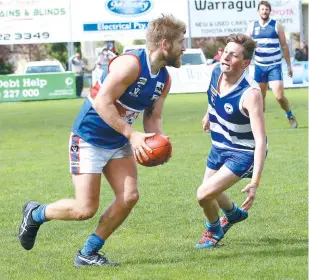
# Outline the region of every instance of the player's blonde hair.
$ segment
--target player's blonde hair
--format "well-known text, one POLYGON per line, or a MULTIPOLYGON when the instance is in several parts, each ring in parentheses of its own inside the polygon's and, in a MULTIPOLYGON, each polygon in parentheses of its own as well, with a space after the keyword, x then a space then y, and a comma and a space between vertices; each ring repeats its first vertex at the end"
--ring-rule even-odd
POLYGON ((226 41, 227 45, 229 42, 233 42, 242 45, 244 49, 243 55, 245 60, 251 60, 256 47, 256 43, 253 39, 246 35, 241 33, 236 33, 238 34, 232 34, 228 36, 227 35, 226 41))
POLYGON ((169 14, 161 14, 163 15, 149 23, 146 35, 146 45, 148 50, 152 51, 156 50, 161 42, 165 39, 172 44, 174 40, 182 34, 186 34, 186 25, 182 20, 176 19, 173 15, 169 14))

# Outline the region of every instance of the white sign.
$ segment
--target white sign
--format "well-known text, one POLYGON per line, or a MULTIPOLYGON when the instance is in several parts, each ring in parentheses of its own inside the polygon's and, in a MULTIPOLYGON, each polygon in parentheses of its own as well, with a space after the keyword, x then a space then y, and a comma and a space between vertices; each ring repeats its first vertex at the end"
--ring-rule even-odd
MULTIPOLYGON (((191 37, 211 37, 226 36, 232 33, 246 33, 248 25, 252 20, 258 20, 258 14, 257 9, 259 1, 255 0, 232 0, 228 1, 204 0, 189 0, 191 37)), ((276 0, 270 0, 272 7, 272 12, 271 17, 274 19, 278 19, 285 27, 285 32, 300 32, 300 24, 299 20, 300 10, 299 0, 284 0, 280 1, 276 0)))
POLYGON ((300 1, 298 0, 271 0, 270 2, 272 7, 271 16, 274 19, 278 20, 285 28, 285 32, 294 32, 298 33, 301 32, 300 28, 300 18, 301 8, 300 1))
POLYGON ((163 0, 81 0, 79 1, 72 1, 72 36, 74 41, 98 41, 111 40, 128 39, 132 40, 137 39, 145 39, 145 32, 148 26, 148 22, 164 13, 172 13, 175 17, 180 19, 187 24, 188 20, 187 0, 173 0, 171 1, 163 0))
POLYGON ((187 93, 206 92, 209 84, 212 70, 215 65, 206 65, 192 65, 188 66, 184 65, 179 68, 168 67, 168 71, 171 77, 172 84, 171 86, 170 93, 187 93))
POLYGON ((45 43, 54 42, 66 42, 70 40, 70 33, 69 0, 2 0, 0 3, 0 45, 19 44, 45 43))

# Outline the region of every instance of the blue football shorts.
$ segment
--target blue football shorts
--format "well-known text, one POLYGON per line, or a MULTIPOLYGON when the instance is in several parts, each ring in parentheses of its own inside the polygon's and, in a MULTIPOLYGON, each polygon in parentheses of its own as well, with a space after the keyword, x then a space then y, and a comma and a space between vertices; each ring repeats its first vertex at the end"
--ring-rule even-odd
POLYGON ((255 65, 254 78, 255 81, 259 83, 266 83, 270 81, 283 81, 282 66, 281 64, 274 64, 276 65, 266 66, 255 65))
POLYGON ((224 165, 229 169, 237 176, 243 178, 252 178, 253 169, 254 163, 254 152, 246 151, 240 151, 220 148, 212 145, 211 151, 208 157, 207 162, 207 167, 214 170, 218 170, 224 165))

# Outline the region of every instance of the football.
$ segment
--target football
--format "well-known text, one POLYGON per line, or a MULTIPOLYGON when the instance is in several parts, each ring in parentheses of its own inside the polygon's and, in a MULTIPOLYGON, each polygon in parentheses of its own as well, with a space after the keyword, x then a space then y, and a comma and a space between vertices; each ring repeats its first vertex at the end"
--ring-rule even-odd
POLYGON ((152 149, 152 153, 145 151, 149 158, 148 160, 143 157, 143 162, 140 162, 137 158, 136 160, 138 163, 142 165, 147 167, 151 167, 166 163, 170 158, 172 154, 172 147, 171 143, 169 139, 161 135, 157 134, 153 135, 155 136, 150 137, 145 140, 146 144, 152 149))

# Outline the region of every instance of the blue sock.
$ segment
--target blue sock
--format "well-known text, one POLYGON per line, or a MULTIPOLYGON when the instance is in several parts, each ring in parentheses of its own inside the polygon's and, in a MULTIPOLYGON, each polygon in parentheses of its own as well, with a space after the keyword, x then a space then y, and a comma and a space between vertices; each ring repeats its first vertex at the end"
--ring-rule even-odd
POLYGON ((236 205, 233 202, 232 205, 233 203, 233 207, 232 209, 227 211, 223 210, 223 212, 226 216, 228 221, 231 222, 232 222, 236 220, 240 217, 241 213, 241 209, 236 205))
POLYGON ((45 210, 47 206, 47 204, 42 204, 44 205, 40 205, 39 207, 32 211, 32 217, 34 221, 41 224, 47 221, 45 217, 45 210))
POLYGON ((91 255, 99 251, 103 246, 105 242, 105 241, 100 238, 100 237, 93 233, 87 240, 82 250, 81 249, 81 254, 84 255, 91 255))
POLYGON ((217 235, 221 235, 223 234, 222 229, 220 224, 220 220, 219 218, 213 223, 212 223, 208 221, 206 221, 206 229, 216 234, 217 235))
POLYGON ((289 118, 293 116, 292 110, 288 111, 290 112, 285 112, 286 117, 289 118))

